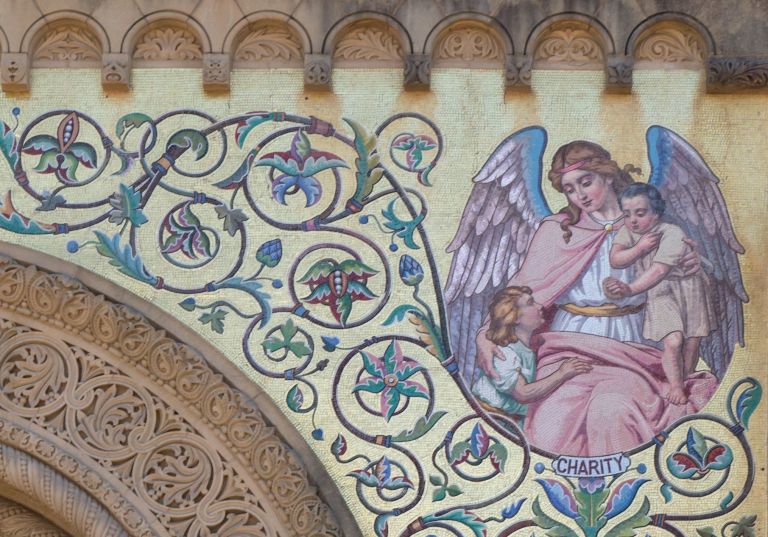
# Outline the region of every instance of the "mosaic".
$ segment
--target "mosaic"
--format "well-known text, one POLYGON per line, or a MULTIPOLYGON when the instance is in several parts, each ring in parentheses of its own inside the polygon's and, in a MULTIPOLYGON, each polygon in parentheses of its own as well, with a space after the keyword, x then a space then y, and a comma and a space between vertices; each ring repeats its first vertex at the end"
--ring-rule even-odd
POLYGON ((442 282, 435 242, 425 225, 431 217, 426 195, 444 164, 445 142, 440 122, 415 112, 396 113, 373 129, 349 117, 341 125, 289 112, 249 112, 220 120, 197 110, 175 110, 158 116, 129 112, 109 128, 82 110, 52 110, 27 120, 17 107, 12 122, 2 124, 0 146, 6 162, 0 225, 6 234, 72 236, 56 243, 73 255, 99 255, 121 276, 175 297, 176 316, 204 331, 237 341, 256 378, 285 386, 278 396, 298 420, 312 424, 311 438, 336 461, 339 487, 353 489, 357 504, 373 518, 363 534, 435 535, 523 535, 576 536, 691 535, 755 535, 756 515, 733 512, 745 501, 755 480, 756 464, 746 433, 755 412, 761 412, 762 384, 750 375, 723 382, 735 349, 745 344, 744 303, 748 301, 740 266, 741 246, 713 169, 684 136, 656 124, 645 133, 651 170, 648 182, 635 182, 633 166, 617 164, 607 149, 594 143, 564 139, 549 163, 543 162, 549 136, 542 126, 523 127, 486 153, 462 213, 449 222, 451 265, 442 282), (548 206, 541 182, 550 182, 565 209, 548 206), (318 424, 318 412, 332 412, 339 430, 330 431, 318 424), (448 382, 463 399, 459 405, 446 401, 448 382), (696 510, 674 508, 683 499, 696 510))

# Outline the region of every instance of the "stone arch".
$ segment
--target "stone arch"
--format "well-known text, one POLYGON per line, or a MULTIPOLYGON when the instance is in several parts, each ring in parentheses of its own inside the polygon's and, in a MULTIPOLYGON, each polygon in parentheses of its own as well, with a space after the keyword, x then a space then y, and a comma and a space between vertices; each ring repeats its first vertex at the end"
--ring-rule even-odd
POLYGON ((101 67, 101 56, 111 50, 111 44, 107 32, 99 22, 88 15, 74 11, 63 10, 47 14, 36 21, 27 29, 22 39, 20 51, 29 54, 32 66, 49 67, 101 67))
POLYGON ((625 48, 625 53, 634 59, 636 68, 654 65, 662 65, 670 67, 703 67, 710 56, 716 54, 716 43, 706 27, 693 17, 680 13, 668 12, 651 16, 643 21, 633 29, 628 38, 625 48))
POLYGON ((413 52, 413 44, 410 35, 401 22, 391 16, 371 11, 362 11, 345 16, 333 25, 324 38, 322 46, 322 53, 332 55, 334 59, 334 65, 347 66, 364 65, 372 67, 382 67, 403 66, 405 56, 413 52))
POLYGON ((212 51, 210 38, 204 27, 192 17, 184 13, 170 10, 153 12, 134 22, 123 37, 120 48, 120 52, 126 52, 132 56, 135 65, 140 66, 166 65, 171 64, 181 66, 197 66, 202 62, 203 54, 212 51))
POLYGON ((361 535, 334 484, 311 450, 272 402, 235 366, 191 330, 125 290, 85 270, 21 247, 0 243, 0 250, 16 258, 0 257, 0 446, 8 446, 64 475, 68 483, 88 493, 131 535, 196 535, 201 531, 243 530, 264 531, 266 535, 326 536, 361 535), (163 468, 172 460, 179 461, 189 483, 168 494, 163 468), (23 261, 52 266, 68 274, 54 274, 23 261))
POLYGON ((304 54, 311 53, 312 47, 308 33, 301 24, 290 16, 276 11, 261 11, 245 16, 229 30, 225 38, 222 53, 230 55, 235 67, 252 66, 266 67, 281 66, 302 66, 304 54))
POLYGON ((588 15, 574 12, 565 12, 547 18, 539 22, 533 29, 526 40, 524 54, 532 56, 534 68, 598 69, 602 69, 608 56, 615 53, 614 41, 607 28, 598 20, 588 15))
POLYGON ((497 19, 480 13, 470 12, 463 12, 445 18, 432 29, 425 40, 424 53, 430 55, 434 66, 491 67, 503 66, 507 57, 514 55, 514 46, 512 38, 505 27, 497 19))
POLYGON ((0 53, 5 52, 10 52, 10 44, 6 33, 4 29, 0 25, 0 53))

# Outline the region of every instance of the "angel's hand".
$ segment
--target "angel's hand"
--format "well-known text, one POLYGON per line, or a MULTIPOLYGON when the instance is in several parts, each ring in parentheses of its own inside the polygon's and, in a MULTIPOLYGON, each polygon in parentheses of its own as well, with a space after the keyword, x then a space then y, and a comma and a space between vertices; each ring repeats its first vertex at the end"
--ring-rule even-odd
POLYGON ((647 253, 653 250, 658 247, 662 233, 658 232, 650 232, 645 234, 637 241, 636 246, 642 253, 647 253))
POLYGON ((506 359, 498 346, 486 338, 487 329, 481 329, 478 333, 476 340, 476 366, 480 368, 488 377, 494 380, 500 380, 501 378, 499 374, 496 370, 493 363, 494 357, 504 360, 506 359))
POLYGON ((701 258, 698 251, 698 246, 696 242, 688 238, 682 239, 690 248, 688 252, 680 260, 678 265, 683 271, 685 276, 689 276, 698 273, 701 269, 701 258))

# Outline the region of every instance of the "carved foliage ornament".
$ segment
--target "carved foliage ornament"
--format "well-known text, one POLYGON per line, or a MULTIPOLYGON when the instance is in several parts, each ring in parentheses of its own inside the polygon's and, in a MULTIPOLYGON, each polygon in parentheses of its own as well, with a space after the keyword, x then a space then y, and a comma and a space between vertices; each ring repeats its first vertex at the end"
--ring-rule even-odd
POLYGON ((43 60, 69 62, 99 61, 102 52, 100 42, 92 32, 84 27, 71 24, 57 26, 46 31, 34 48, 33 61, 43 60))
POLYGON ((278 62, 295 63, 302 60, 302 46, 299 38, 296 34, 287 24, 276 21, 267 20, 252 24, 248 27, 247 32, 237 45, 234 56, 236 61, 255 62, 278 62))
POLYGON ((706 45, 700 34, 689 26, 671 21, 665 21, 652 26, 643 32, 638 39, 634 54, 635 60, 640 60, 667 63, 693 62, 700 63, 704 61, 706 52, 706 45))
POLYGON ((439 37, 434 50, 434 56, 441 61, 450 60, 445 63, 464 62, 469 62, 477 60, 494 62, 504 60, 504 49, 494 31, 486 25, 475 21, 462 21, 453 24, 444 30, 439 37))
POLYGON ((17 503, 11 501, 0 497, 0 536, 5 537, 67 537, 66 533, 54 525, 38 514, 17 503))
POLYGON ((149 61, 192 61, 202 59, 202 47, 196 35, 190 30, 180 26, 170 24, 166 24, 161 26, 151 27, 140 36, 133 55, 134 59, 149 61))
MULTIPOLYGON (((51 438, 49 453, 57 443, 67 446, 90 471, 93 487, 107 480, 121 484, 121 497, 158 521, 169 534, 196 537, 237 534, 259 535, 336 536, 341 532, 331 513, 310 485, 305 472, 253 403, 233 388, 192 349, 172 339, 126 307, 97 296, 69 277, 53 275, 0 258, 0 433, 10 430, 2 421, 12 419, 22 424, 30 432, 22 434, 51 438)), ((0 434, 0 445, 10 440, 0 434)))
POLYGON ((337 41, 334 51, 334 59, 344 61, 355 60, 400 62, 403 58, 403 51, 396 33, 385 23, 378 21, 360 21, 347 28, 337 41))
POLYGON ((595 29, 586 23, 579 21, 563 21, 552 25, 540 36, 533 59, 538 63, 573 66, 577 67, 602 65, 604 58, 604 53, 601 38, 595 29))

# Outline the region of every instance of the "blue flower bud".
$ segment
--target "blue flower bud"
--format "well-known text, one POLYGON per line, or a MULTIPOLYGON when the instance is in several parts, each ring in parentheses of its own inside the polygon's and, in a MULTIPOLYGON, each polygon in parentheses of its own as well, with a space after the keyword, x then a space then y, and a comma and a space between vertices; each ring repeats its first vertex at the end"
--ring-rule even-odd
POLYGON ((313 438, 318 441, 323 440, 324 436, 324 434, 323 429, 319 428, 315 428, 311 433, 313 438))
POLYGON ((14 107, 12 110, 12 114, 15 116, 19 116, 21 112, 21 111, 19 107, 14 107))
POLYGON ((66 247, 67 251, 70 253, 76 253, 79 249, 79 245, 77 241, 72 240, 67 242, 66 247))
POLYGON ((280 239, 275 239, 263 243, 256 252, 256 259, 261 263, 268 267, 272 268, 278 265, 282 256, 282 244, 280 239))
POLYGON ((647 470, 647 466, 645 464, 641 463, 637 466, 637 469, 638 473, 643 474, 645 474, 647 470))
POLYGON ((194 298, 193 297, 189 297, 178 303, 180 306, 187 311, 193 311, 196 307, 196 302, 194 298))
POLYGON ((273 279, 272 282, 272 286, 277 289, 279 289, 283 287, 283 282, 279 279, 273 279))
POLYGON ((361 215, 358 219, 361 225, 362 224, 367 224, 369 220, 369 216, 365 215, 361 215))
POLYGON ((424 272, 422 266, 413 258, 409 255, 405 254, 400 258, 399 269, 399 274, 402 281, 409 286, 416 286, 424 279, 424 272))
POLYGON ((398 245, 394 243, 393 243, 389 245, 389 249, 390 251, 395 252, 398 250, 398 245))
POLYGON ((545 469, 545 467, 543 463, 539 462, 534 465, 534 470, 537 474, 541 474, 545 469))
POLYGON ((321 340, 323 341, 323 349, 327 352, 335 352, 336 348, 340 341, 339 337, 333 336, 321 336, 321 340))

